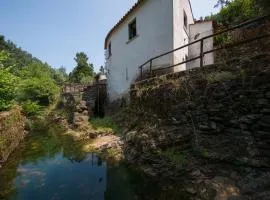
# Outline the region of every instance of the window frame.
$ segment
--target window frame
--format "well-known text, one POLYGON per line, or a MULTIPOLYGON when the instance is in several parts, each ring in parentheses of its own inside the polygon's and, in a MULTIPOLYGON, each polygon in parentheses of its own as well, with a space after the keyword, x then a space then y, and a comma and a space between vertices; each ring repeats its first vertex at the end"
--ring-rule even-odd
POLYGON ((112 47, 111 42, 109 42, 108 49, 108 57, 109 59, 112 55, 112 47))
POLYGON ((135 17, 128 25, 128 39, 129 41, 132 40, 137 37, 138 34, 137 29, 137 20, 135 17), (135 27, 131 27, 134 26, 135 23, 135 27))

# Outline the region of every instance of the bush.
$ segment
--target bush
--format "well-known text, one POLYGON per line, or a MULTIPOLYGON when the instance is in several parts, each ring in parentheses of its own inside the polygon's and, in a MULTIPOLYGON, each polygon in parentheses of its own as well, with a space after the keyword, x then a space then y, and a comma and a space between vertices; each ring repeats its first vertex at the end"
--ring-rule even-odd
POLYGON ((29 101, 23 102, 22 106, 24 114, 28 116, 35 116, 41 114, 41 111, 42 109, 40 105, 37 104, 39 103, 33 102, 32 102, 28 100, 29 101))
POLYGON ((19 89, 18 94, 18 98, 20 102, 23 102, 29 100, 33 102, 37 102, 39 105, 43 106, 47 106, 55 101, 59 92, 59 89, 55 83, 52 79, 45 79, 31 78, 23 81, 22 82, 19 89))
POLYGON ((269 5, 269 0, 234 0, 232 1, 231 1, 225 6, 221 9, 219 13, 206 17, 206 19, 211 19, 215 21, 220 25, 229 26, 235 25, 241 23, 246 20, 263 15, 268 13, 265 8, 269 5))
POLYGON ((17 86, 18 78, 10 73, 9 68, 5 69, 4 68, 0 66, 0 111, 5 111, 10 109, 13 104, 15 96, 16 86, 17 86))

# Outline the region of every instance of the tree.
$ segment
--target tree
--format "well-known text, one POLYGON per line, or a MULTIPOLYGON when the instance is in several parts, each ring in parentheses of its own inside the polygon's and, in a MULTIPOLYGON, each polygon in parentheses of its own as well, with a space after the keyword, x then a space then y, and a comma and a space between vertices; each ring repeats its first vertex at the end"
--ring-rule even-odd
POLYGON ((9 110, 14 103, 21 104, 26 114, 32 113, 33 115, 34 111, 38 111, 40 106, 46 106, 56 100, 59 94, 60 90, 56 83, 62 83, 64 79, 61 73, 54 69, 49 65, 45 63, 34 57, 29 53, 16 46, 13 42, 5 40, 5 37, 0 35, 0 111, 9 110))
POLYGON ((246 20, 260 16, 261 16, 270 12, 270 1, 268 0, 229 0, 231 1, 220 0, 216 6, 223 5, 223 8, 216 14, 209 16, 208 16, 204 19, 210 19, 215 21, 220 25, 226 26, 230 26, 238 24, 246 20))
POLYGON ((64 75, 66 76, 67 75, 66 70, 66 68, 62 66, 57 70, 60 72, 64 75))
POLYGON ((68 73, 67 75, 65 67, 61 66, 60 68, 54 70, 53 77, 54 80, 56 81, 57 85, 61 85, 65 83, 68 79, 68 73))
POLYGON ((102 65, 99 70, 103 75, 105 73, 105 69, 102 65))
POLYGON ((220 5, 223 10, 224 6, 226 6, 229 2, 229 0, 218 0, 217 4, 213 7, 216 8, 218 8, 220 5))
POLYGON ((259 9, 262 14, 269 14, 270 12, 270 1, 268 0, 254 0, 255 2, 255 6, 259 9))
POLYGON ((12 67, 4 66, 3 62, 7 59, 7 55, 4 51, 0 51, 0 111, 8 110, 12 105, 15 97, 16 86, 19 79, 10 72, 11 68, 12 67))
POLYGON ((70 79, 71 81, 76 83, 89 82, 93 79, 94 72, 93 68, 93 64, 89 64, 87 55, 83 52, 78 52, 80 53, 77 53, 75 58, 73 59, 75 60, 77 64, 73 71, 72 71, 70 75, 70 79))

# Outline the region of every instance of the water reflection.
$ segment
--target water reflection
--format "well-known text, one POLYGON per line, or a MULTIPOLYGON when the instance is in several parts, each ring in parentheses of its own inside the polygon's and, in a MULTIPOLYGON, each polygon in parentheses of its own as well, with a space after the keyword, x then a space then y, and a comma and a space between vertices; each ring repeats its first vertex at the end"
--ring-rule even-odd
POLYGON ((160 191, 157 185, 151 182, 136 171, 132 170, 124 165, 112 165, 104 161, 93 153, 87 153, 82 151, 83 143, 75 142, 70 136, 62 135, 60 130, 54 127, 50 127, 49 131, 34 134, 25 141, 11 156, 7 162, 0 171, 0 199, 10 200, 23 200, 36 199, 40 200, 57 199, 104 200, 117 200, 158 199, 179 199, 178 195, 174 198, 167 195, 160 191))
POLYGON ((95 199, 100 200, 104 199, 104 193, 106 189, 106 175, 107 167, 105 162, 99 163, 97 157, 93 154, 86 155, 84 160, 77 161, 66 159, 63 153, 58 153, 52 158, 42 160, 34 164, 30 163, 19 166, 17 170, 18 173, 14 183, 17 190, 17 194, 14 199, 64 199, 95 199))
POLYGON ((39 133, 32 133, 32 136, 26 139, 24 143, 19 147, 17 151, 13 153, 8 161, 0 171, 0 199, 17 199, 22 200, 37 199, 41 200, 54 199, 92 199, 96 200, 111 199, 135 199, 136 195, 133 193, 129 183, 128 175, 129 171, 125 166, 119 166, 109 165, 93 153, 87 153, 82 151, 83 143, 75 142, 72 137, 59 134, 62 132, 52 126, 48 131, 39 133))

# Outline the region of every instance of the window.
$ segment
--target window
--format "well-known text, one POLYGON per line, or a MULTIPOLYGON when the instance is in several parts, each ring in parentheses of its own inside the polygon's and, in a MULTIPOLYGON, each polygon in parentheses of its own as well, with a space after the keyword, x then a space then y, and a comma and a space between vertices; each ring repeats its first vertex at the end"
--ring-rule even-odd
POLYGON ((188 26, 188 20, 185 10, 184 12, 184 26, 187 30, 188 26))
POLYGON ((137 19, 134 19, 129 25, 129 40, 130 40, 137 36, 136 20, 137 19))
POLYGON ((109 58, 112 54, 111 43, 111 42, 109 44, 108 50, 109 54, 109 58))

